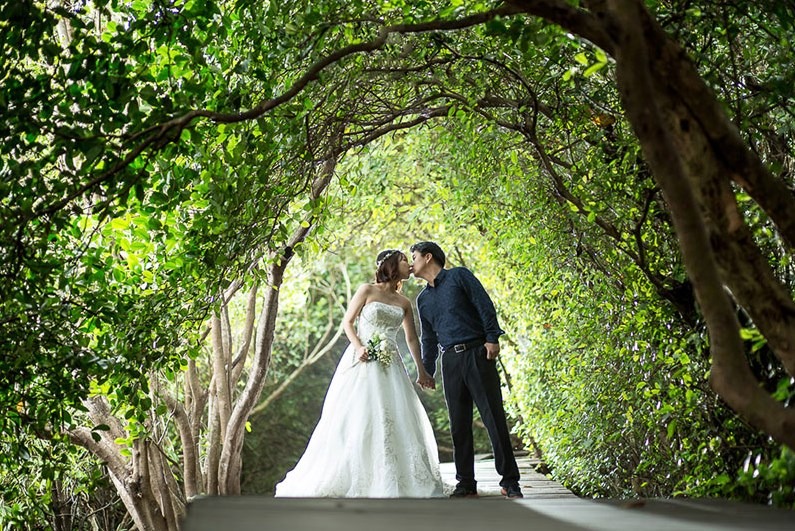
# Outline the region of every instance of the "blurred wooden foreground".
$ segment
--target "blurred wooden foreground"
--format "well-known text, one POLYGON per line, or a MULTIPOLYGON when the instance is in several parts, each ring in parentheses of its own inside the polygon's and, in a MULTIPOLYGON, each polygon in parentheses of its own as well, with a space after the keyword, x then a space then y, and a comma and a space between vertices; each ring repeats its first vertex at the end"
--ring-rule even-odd
MULTIPOLYGON (((524 456, 517 459, 522 473, 521 487, 526 498, 519 500, 506 500, 499 495, 499 479, 488 456, 478 460, 476 467, 480 499, 280 499, 250 496, 204 498, 191 502, 184 526, 185 531, 323 530, 328 531, 490 531, 500 529, 515 531, 563 531, 586 530, 611 531, 678 531, 795 530, 795 512, 720 500, 647 499, 643 500, 585 500, 577 497, 558 483, 535 471, 536 460, 524 456)), ((446 484, 455 484, 453 463, 443 463, 442 471, 446 484)))

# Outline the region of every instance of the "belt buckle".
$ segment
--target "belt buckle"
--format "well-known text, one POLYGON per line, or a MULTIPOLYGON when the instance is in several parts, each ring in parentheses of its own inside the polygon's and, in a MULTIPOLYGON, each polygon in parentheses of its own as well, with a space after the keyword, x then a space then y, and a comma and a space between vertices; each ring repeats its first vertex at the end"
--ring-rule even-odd
POLYGON ((456 344, 458 345, 454 345, 454 350, 456 353, 460 353, 465 351, 467 349, 467 345, 465 344, 456 344))

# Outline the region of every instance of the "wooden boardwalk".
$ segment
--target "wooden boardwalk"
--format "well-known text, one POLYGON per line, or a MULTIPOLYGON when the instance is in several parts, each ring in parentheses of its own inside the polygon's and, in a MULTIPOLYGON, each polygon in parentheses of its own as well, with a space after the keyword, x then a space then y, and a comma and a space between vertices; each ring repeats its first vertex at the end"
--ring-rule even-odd
MULTIPOLYGON (((191 502, 183 531, 418 531, 488 531, 497 527, 514 531, 684 531, 795 530, 795 512, 718 500, 655 499, 651 500, 589 500, 578 498, 558 483, 533 470, 536 461, 525 456, 518 459, 522 477, 521 484, 525 498, 517 500, 506 500, 499 495, 498 478, 491 459, 482 455, 475 465, 480 499, 291 499, 250 496, 203 498, 191 502)), ((452 463, 443 463, 442 468, 443 478, 448 485, 455 485, 455 472, 452 463)))
MULTIPOLYGON (((526 499, 575 498, 574 494, 557 482, 535 471, 535 467, 540 464, 540 460, 524 455, 516 455, 521 477, 520 485, 526 499)), ((482 497, 488 499, 494 498, 501 499, 499 482, 500 478, 495 471, 493 459, 488 455, 477 455, 475 465, 475 473, 478 484, 478 494, 482 497)), ((445 484, 452 488, 456 485, 454 463, 441 463, 442 476, 445 484)))

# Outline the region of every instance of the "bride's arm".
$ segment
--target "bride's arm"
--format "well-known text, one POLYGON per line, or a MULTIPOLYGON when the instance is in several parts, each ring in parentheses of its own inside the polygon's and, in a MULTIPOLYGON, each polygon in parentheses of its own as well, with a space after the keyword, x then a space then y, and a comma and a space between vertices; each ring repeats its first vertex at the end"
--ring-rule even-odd
POLYGON ((404 306, 404 311, 403 326, 405 333, 407 344, 413 359, 417 368, 418 376, 417 382, 423 387, 428 387, 433 379, 427 372, 422 362, 420 344, 418 338, 414 321, 413 310, 411 304, 407 299, 404 306))
POLYGON ((357 358, 361 359, 362 356, 367 356, 366 352, 366 348, 362 343, 356 332, 355 326, 355 322, 358 316, 366 302, 368 291, 370 287, 368 284, 363 284, 357 290, 350 302, 343 318, 343 328, 347 337, 357 354, 357 358))

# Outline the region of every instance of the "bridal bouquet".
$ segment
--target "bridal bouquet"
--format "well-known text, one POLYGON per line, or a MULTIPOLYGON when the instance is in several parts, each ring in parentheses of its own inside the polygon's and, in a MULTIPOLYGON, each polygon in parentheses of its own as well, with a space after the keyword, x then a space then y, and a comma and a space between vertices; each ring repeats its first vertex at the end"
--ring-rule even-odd
POLYGON ((385 366, 389 365, 392 360, 391 346, 389 341, 377 334, 375 334, 367 342, 366 347, 368 356, 367 361, 378 361, 385 366))

